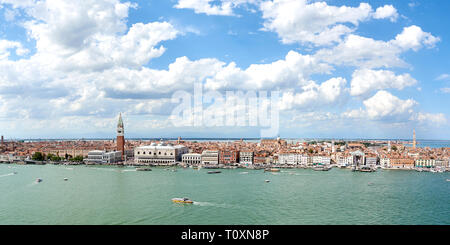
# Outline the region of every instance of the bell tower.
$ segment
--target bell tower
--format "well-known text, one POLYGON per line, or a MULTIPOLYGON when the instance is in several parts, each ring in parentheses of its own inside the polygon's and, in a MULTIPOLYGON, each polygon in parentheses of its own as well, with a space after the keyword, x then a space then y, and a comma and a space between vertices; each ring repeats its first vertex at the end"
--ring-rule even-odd
POLYGON ((123 161, 124 159, 124 147, 125 143, 124 136, 124 127, 122 118, 120 112, 117 127, 117 141, 116 139, 117 145, 117 151, 121 151, 122 159, 123 161))

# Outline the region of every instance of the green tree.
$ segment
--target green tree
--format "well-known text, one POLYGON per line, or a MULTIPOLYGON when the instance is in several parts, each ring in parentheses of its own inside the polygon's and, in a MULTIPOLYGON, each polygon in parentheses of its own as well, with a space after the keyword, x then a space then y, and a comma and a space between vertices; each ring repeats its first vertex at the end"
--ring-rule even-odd
POLYGON ((53 161, 57 162, 61 161, 61 157, 53 155, 54 156, 51 156, 50 160, 53 161))
POLYGON ((35 152, 32 156, 32 160, 39 161, 43 161, 45 156, 43 153, 39 152, 35 152))
POLYGON ((83 160, 83 156, 77 156, 72 158, 71 157, 70 161, 77 162, 82 162, 83 160))
POLYGON ((50 159, 55 156, 54 154, 50 153, 46 155, 46 159, 48 160, 52 160, 50 159))
POLYGON ((394 151, 397 151, 397 147, 394 145, 394 147, 393 145, 391 149, 394 151))

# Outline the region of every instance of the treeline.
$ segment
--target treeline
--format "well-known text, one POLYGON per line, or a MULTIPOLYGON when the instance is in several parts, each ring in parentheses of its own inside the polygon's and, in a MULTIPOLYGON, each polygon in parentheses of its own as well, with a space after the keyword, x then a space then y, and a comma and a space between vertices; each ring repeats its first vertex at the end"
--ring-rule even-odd
POLYGON ((60 157, 60 156, 49 153, 47 155, 41 152, 35 152, 32 156, 32 160, 39 161, 49 160, 52 161, 57 162, 65 160, 67 161, 78 162, 82 162, 83 160, 83 156, 76 156, 74 157, 66 153, 64 157, 60 157))

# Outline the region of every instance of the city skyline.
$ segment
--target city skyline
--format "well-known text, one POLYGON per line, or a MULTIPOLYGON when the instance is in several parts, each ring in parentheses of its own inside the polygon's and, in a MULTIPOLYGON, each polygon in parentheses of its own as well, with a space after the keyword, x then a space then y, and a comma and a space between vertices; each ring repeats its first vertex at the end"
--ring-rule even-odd
POLYGON ((177 104, 170 101, 173 95, 178 90, 191 92, 196 82, 203 83, 205 91, 215 91, 224 95, 226 91, 280 91, 280 126, 279 135, 283 138, 325 138, 412 139, 412 130, 416 131, 417 139, 450 140, 450 70, 450 36, 445 25, 450 19, 446 12, 450 5, 447 1, 316 1, 296 0, 270 1, 248 0, 196 1, 85 1, 76 3, 72 1, 20 1, 0 0, 0 119, 0 133, 5 139, 24 138, 111 138, 117 124, 117 115, 122 112, 127 130, 125 138, 260 138, 260 127, 174 127, 168 117, 177 104))

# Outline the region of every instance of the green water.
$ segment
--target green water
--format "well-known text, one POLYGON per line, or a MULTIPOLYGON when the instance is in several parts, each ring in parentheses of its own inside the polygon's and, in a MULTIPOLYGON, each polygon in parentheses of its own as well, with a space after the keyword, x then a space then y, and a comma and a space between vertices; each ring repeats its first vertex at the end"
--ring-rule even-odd
POLYGON ((333 169, 327 172, 323 172, 301 169, 283 170, 279 173, 265 173, 261 170, 246 170, 242 169, 222 170, 222 174, 206 174, 207 170, 180 169, 176 173, 162 168, 155 168, 148 172, 135 171, 132 167, 42 166, 0 164, 0 224, 446 224, 450 224, 450 182, 445 181, 450 178, 450 173, 422 173, 411 171, 380 170, 374 173, 357 173, 341 169, 333 169), (192 205, 171 203, 173 197, 188 197, 196 202, 192 205), (42 183, 35 183, 36 178, 43 178, 42 183), (272 182, 266 183, 266 178, 272 182), (69 180, 63 181, 66 176, 69 180))

